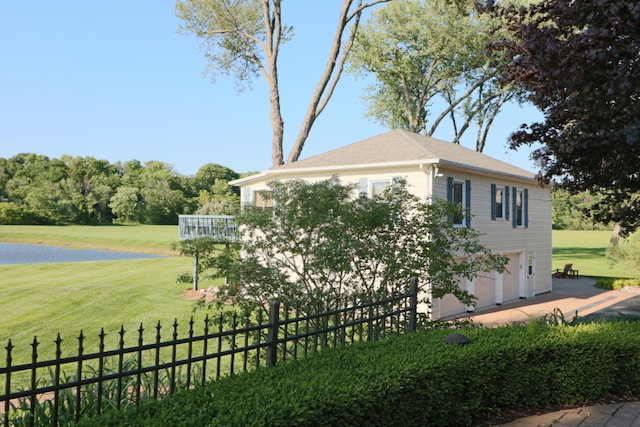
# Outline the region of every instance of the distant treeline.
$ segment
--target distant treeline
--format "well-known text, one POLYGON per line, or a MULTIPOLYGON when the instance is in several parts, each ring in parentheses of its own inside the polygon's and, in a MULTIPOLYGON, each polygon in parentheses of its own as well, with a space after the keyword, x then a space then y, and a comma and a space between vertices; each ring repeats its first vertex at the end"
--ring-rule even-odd
POLYGON ((566 191, 555 187, 552 192, 552 221, 554 229, 565 230, 603 230, 612 228, 613 224, 604 224, 597 222, 593 219, 591 214, 593 205, 602 201, 603 197, 598 194, 591 193, 587 191, 574 194, 570 194, 566 191))
POLYGON ((136 160, 113 163, 91 157, 74 157, 65 155, 58 159, 26 152, 8 159, 0 158, 0 224, 107 224, 116 223, 177 224, 179 214, 235 214, 239 208, 238 190, 228 185, 228 181, 239 178, 239 174, 226 167, 213 163, 202 166, 194 176, 184 176, 176 172, 171 165, 158 161, 150 161, 143 164, 136 160))
MULTIPOLYGON (((141 162, 134 160, 112 164, 105 160, 98 160, 92 157, 74 157, 65 155, 58 159, 29 153, 17 155, 9 159, 0 158, 0 224, 107 224, 116 223, 177 224, 179 214, 237 214, 240 205, 238 189, 228 185, 228 181, 236 179, 241 175, 228 168, 214 163, 204 164, 194 176, 184 176, 176 172, 171 165, 158 161, 141 162)), ((589 215, 590 207, 600 196, 587 193, 572 195, 556 188, 552 193, 553 223, 554 229, 604 229, 610 226, 593 222, 589 215)))

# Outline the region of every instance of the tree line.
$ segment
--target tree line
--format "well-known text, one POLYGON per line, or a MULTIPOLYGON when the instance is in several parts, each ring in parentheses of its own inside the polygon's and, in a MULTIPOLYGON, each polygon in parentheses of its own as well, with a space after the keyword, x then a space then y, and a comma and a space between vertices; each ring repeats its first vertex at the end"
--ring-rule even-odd
MULTIPOLYGON (((230 186, 229 181, 241 177, 238 173, 226 167, 213 163, 205 164, 192 176, 185 176, 176 172, 171 165, 160 161, 150 161, 143 164, 137 160, 112 163, 94 158, 65 155, 58 159, 31 153, 23 153, 8 159, 0 158, 0 224, 73 224, 100 225, 116 223, 165 224, 177 224, 178 214, 235 215, 239 213, 240 205, 238 189, 230 186)), ((552 193, 553 225, 555 229, 586 230, 611 228, 610 224, 597 221, 591 215, 591 207, 604 199, 601 195, 584 192, 573 194, 556 187, 552 193)))
POLYGON ((160 161, 150 161, 143 163, 137 160, 112 163, 94 158, 65 155, 58 159, 31 153, 22 153, 8 159, 0 158, 0 224, 75 224, 96 225, 118 223, 163 224, 177 224, 179 214, 235 214, 239 208, 239 191, 229 186, 228 181, 239 178, 239 174, 229 168, 213 163, 205 164, 192 176, 185 176, 176 172, 171 165, 160 161))
POLYGON ((611 230, 613 226, 611 223, 603 222, 596 218, 592 206, 603 202, 604 198, 602 194, 592 193, 588 191, 584 191, 573 194, 566 190, 555 186, 552 191, 552 223, 553 229, 560 230, 611 230))

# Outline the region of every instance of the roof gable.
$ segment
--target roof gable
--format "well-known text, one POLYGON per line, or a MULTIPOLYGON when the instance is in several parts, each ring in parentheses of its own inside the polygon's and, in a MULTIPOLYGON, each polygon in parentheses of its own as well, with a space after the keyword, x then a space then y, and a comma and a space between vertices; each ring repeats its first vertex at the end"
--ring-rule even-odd
POLYGON ((364 169, 374 167, 385 167, 436 164, 474 170, 483 173, 509 176, 531 180, 535 179, 535 175, 531 172, 457 144, 402 130, 397 129, 329 151, 300 160, 271 168, 258 174, 232 181, 232 185, 244 185, 255 180, 259 180, 273 176, 292 176, 298 173, 318 171, 338 173, 342 170, 364 169))

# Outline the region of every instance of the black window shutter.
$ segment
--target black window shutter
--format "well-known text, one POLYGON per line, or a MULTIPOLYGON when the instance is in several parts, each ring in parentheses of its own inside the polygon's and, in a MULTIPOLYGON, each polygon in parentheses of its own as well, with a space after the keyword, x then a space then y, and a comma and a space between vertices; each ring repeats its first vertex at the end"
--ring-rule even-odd
POLYGON ((523 193, 524 198, 523 203, 523 217, 524 227, 528 229, 528 189, 524 189, 524 195, 523 193))
POLYGON ((510 212, 509 203, 509 186, 505 187, 503 205, 504 203, 505 211, 505 220, 509 220, 509 210, 510 212))
MULTIPOLYGON (((447 202, 449 203, 453 203, 453 189, 454 181, 453 177, 447 177, 447 202)), ((452 214, 447 217, 448 221, 453 222, 454 218, 452 214)))

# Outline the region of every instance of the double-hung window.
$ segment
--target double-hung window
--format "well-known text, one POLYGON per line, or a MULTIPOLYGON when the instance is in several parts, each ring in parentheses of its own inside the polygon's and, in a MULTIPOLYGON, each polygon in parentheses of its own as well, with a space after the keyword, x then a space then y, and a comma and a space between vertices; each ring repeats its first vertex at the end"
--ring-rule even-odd
POLYGON ((391 181, 389 180, 374 180, 376 181, 371 181, 370 194, 372 198, 378 196, 382 195, 387 188, 391 185, 391 181))
POLYGON ((509 196, 510 190, 508 186, 499 186, 495 184, 491 184, 491 220, 509 220, 509 196))
POLYGON ((462 226, 470 228, 471 218, 469 214, 470 205, 471 185, 470 180, 457 180, 452 177, 447 177, 447 201, 455 205, 456 209, 451 218, 452 221, 455 226, 462 226))
POLYGON ((528 228, 528 189, 518 189, 514 186, 512 191, 513 195, 513 217, 512 221, 513 228, 528 228))
POLYGON ((272 209, 274 206, 274 201, 271 195, 266 191, 254 191, 254 205, 259 208, 266 209, 272 209))
POLYGON ((374 198, 380 196, 384 193, 386 189, 393 185, 398 181, 402 179, 401 177, 392 177, 394 178, 372 179, 364 178, 360 178, 358 184, 358 190, 360 195, 365 195, 371 198, 374 198))

